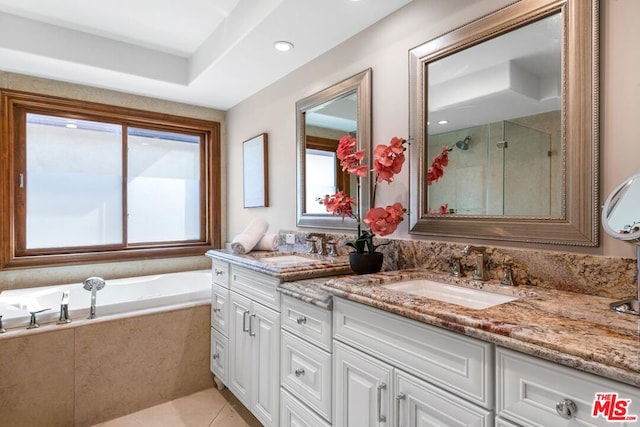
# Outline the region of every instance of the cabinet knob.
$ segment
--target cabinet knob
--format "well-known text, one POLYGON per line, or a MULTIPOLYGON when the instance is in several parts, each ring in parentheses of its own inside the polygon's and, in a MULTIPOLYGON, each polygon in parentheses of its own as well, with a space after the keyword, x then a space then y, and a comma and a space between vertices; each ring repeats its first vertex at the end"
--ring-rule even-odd
POLYGON ((221 312, 221 309, 218 307, 214 308, 213 307, 213 312, 217 313, 221 312))
POLYGON ((308 319, 304 316, 298 316, 296 320, 298 324, 306 324, 307 320, 308 319))
POLYGON ((305 373, 304 369, 300 368, 294 371, 294 375, 295 373, 296 377, 299 377, 305 374, 305 373))
POLYGON ((219 353, 214 354, 212 355, 212 359, 216 360, 220 358, 220 357, 219 353))
POLYGON ((574 417, 577 412, 578 408, 574 401, 570 399, 564 399, 557 402, 556 405, 556 412, 562 417, 566 419, 570 419, 574 417))
POLYGON ((221 276, 225 273, 221 270, 217 269, 214 270, 216 276, 221 276))

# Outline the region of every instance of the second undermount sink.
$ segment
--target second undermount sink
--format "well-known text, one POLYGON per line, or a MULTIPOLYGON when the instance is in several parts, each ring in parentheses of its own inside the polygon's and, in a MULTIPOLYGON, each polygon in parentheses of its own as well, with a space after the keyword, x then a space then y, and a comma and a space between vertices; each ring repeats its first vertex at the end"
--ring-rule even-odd
POLYGON ((455 304, 474 309, 483 309, 515 300, 520 297, 495 293, 482 290, 474 289, 433 281, 426 279, 416 279, 383 285, 382 287, 392 290, 455 304))

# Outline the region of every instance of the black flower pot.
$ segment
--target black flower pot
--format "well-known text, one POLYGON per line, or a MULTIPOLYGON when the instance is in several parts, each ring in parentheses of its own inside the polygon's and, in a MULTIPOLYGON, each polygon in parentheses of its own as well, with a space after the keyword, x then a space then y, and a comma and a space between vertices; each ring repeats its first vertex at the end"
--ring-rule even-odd
POLYGON ((383 253, 378 252, 372 253, 364 253, 362 254, 351 252, 349 258, 351 270, 357 274, 365 274, 376 273, 381 270, 383 262, 383 253))

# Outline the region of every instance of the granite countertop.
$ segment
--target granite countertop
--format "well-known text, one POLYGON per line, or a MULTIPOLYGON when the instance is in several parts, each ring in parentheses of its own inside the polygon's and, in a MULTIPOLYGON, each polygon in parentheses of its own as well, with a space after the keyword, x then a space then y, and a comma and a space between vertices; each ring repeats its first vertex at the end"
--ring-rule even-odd
POLYGON ((502 287, 495 281, 480 282, 419 269, 392 271, 360 276, 350 274, 347 257, 336 257, 332 262, 323 258, 311 268, 309 264, 286 266, 269 265, 258 260, 262 256, 299 254, 295 252, 257 252, 241 255, 225 250, 209 251, 209 256, 264 273, 280 279, 279 292, 326 309, 331 310, 333 296, 342 297, 425 323, 441 327, 567 366, 640 387, 640 317, 619 313, 608 309, 612 299, 533 286, 502 287), (380 285, 413 278, 425 278, 519 297, 519 299, 484 309, 474 309, 384 288, 380 285))
POLYGON ((325 280, 322 287, 333 295, 342 297, 429 324, 441 327, 561 364, 640 387, 640 319, 636 316, 614 312, 608 308, 613 299, 528 286, 502 287, 498 283, 473 281, 468 279, 457 279, 417 269, 379 273, 371 275, 342 277, 325 280), (384 288, 379 285, 414 278, 425 278, 519 296, 518 300, 478 310, 384 288))
POLYGON ((212 258, 223 260, 235 265, 246 267, 276 278, 282 282, 297 281, 311 278, 331 276, 350 273, 349 261, 348 256, 326 257, 304 253, 299 251, 289 251, 285 250, 271 251, 253 251, 246 254, 237 254, 231 250, 219 249, 214 250, 210 250, 205 254, 212 258), (259 259, 266 257, 285 256, 292 255, 308 257, 312 262, 308 263, 285 263, 281 264, 273 263, 266 263, 259 259))

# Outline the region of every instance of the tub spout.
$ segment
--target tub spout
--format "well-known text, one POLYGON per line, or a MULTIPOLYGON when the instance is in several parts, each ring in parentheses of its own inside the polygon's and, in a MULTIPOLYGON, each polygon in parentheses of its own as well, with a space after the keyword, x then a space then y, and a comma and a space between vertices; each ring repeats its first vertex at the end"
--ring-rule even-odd
POLYGON ((91 303, 89 319, 95 319, 96 315, 96 295, 97 291, 103 289, 106 284, 103 278, 97 277, 91 277, 86 279, 83 283, 83 288, 88 291, 91 291, 91 303))

